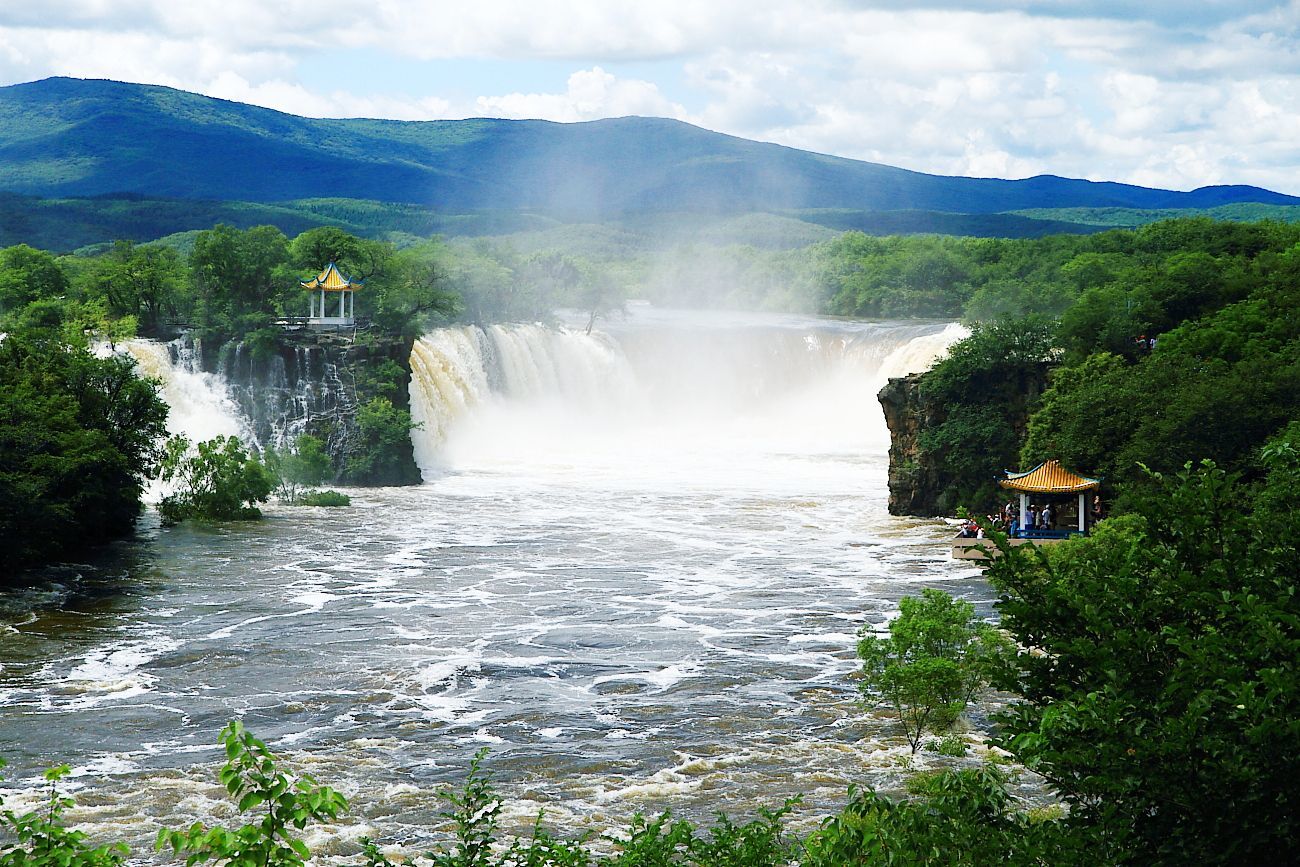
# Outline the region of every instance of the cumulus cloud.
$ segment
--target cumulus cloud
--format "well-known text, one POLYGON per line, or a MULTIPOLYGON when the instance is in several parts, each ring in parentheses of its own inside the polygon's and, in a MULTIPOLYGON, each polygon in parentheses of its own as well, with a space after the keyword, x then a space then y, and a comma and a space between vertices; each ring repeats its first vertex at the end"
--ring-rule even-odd
POLYGON ((1218 182, 1253 183, 1300 194, 1300 1, 1232 0, 1124 2, 1117 0, 763 0, 573 0, 562 5, 513 0, 431 5, 425 0, 50 0, 0 7, 0 84, 57 74, 159 83, 308 115, 418 119, 485 115, 570 121, 634 114, 675 117, 728 133, 931 172, 1014 177, 1051 173, 1183 188, 1218 182), (535 61, 567 67, 565 87, 539 88, 534 81, 493 81, 491 90, 413 90, 409 82, 314 80, 302 60, 334 52, 372 52, 402 63, 476 63, 535 61), (646 65, 676 71, 667 80, 639 70, 646 65))
POLYGON ((587 70, 580 70, 569 76, 565 93, 513 93, 501 96, 484 96, 477 99, 478 113, 484 116, 520 119, 543 119, 565 122, 585 121, 601 118, 637 115, 684 118, 686 113, 683 107, 665 98, 654 83, 640 80, 621 80, 597 66, 587 70))

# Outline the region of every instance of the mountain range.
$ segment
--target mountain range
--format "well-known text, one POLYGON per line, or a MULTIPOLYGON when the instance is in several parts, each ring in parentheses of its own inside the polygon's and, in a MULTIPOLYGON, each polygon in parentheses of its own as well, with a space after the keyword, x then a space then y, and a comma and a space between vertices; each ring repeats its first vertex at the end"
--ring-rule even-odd
POLYGON ((1052 220, 1051 209, 1205 209, 1241 203, 1300 206, 1300 199, 1251 186, 1214 186, 1183 192, 1048 176, 1014 180, 938 176, 752 141, 661 118, 630 117, 569 124, 534 120, 481 119, 413 122, 359 119, 314 119, 163 87, 98 80, 52 78, 0 88, 0 192, 11 193, 0 202, 0 240, 12 241, 25 197, 58 201, 113 200, 113 206, 81 205, 81 211, 150 210, 141 200, 168 200, 153 211, 176 215, 147 230, 199 228, 185 223, 186 200, 202 200, 205 218, 222 209, 210 203, 256 203, 283 209, 296 200, 349 199, 413 206, 431 215, 525 215, 564 222, 616 220, 650 214, 780 214, 829 228, 1018 235, 1099 229, 1076 220, 1052 220))

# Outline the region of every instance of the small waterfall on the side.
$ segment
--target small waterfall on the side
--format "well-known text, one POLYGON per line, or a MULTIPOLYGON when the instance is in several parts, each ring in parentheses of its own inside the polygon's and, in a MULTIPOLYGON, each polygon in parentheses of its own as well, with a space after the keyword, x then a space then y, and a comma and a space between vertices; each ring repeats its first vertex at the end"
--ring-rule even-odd
POLYGON ((185 337, 166 343, 143 339, 129 340, 121 346, 136 361, 141 374, 159 380, 161 395, 170 408, 167 427, 170 433, 183 435, 195 442, 211 439, 220 435, 235 435, 248 442, 250 430, 221 377, 202 371, 200 361, 200 347, 185 337))
POLYGON ((222 346, 217 357, 217 370, 249 424, 254 440, 259 447, 288 448, 299 435, 308 432, 311 422, 325 418, 334 420, 327 438, 331 453, 341 454, 346 451, 350 420, 356 412, 354 389, 346 387, 344 379, 349 375, 339 362, 340 354, 329 352, 321 346, 296 344, 258 354, 242 341, 230 341, 222 346))
POLYGON ((416 460, 426 475, 450 468, 521 472, 544 466, 560 472, 619 467, 636 473, 653 463, 719 475, 759 455, 788 457, 860 453, 883 457, 889 438, 876 394, 887 378, 925 369, 966 331, 961 326, 938 323, 853 323, 785 317, 748 317, 731 324, 722 315, 706 318, 683 314, 677 323, 660 315, 657 321, 615 323, 603 334, 532 325, 448 328, 431 332, 416 343, 412 353, 411 406, 418 429, 412 434, 416 460))
MULTIPOLYGON (((221 377, 201 370, 201 346, 185 337, 166 343, 143 339, 134 339, 122 344, 122 348, 136 361, 140 374, 158 380, 160 384, 160 394, 169 407, 167 429, 170 434, 186 436, 193 444, 220 436, 237 436, 247 444, 251 439, 251 431, 221 377)), ((144 500, 155 503, 171 492, 172 487, 155 478, 146 488, 144 500)))

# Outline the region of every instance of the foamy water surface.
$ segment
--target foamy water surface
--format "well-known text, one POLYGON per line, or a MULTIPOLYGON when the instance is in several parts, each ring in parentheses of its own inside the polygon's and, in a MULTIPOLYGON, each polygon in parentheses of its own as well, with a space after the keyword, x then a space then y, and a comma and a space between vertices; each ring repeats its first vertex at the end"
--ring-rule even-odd
POLYGON ((519 827, 543 804, 555 826, 601 830, 640 810, 706 817, 718 808, 743 815, 803 792, 806 821, 841 804, 849 784, 897 785, 905 746, 884 715, 865 711, 856 700, 854 642, 863 623, 884 623, 902 597, 932 585, 971 599, 987 614, 991 593, 971 568, 948 559, 943 524, 886 515, 886 442, 874 393, 886 376, 925 367, 956 335, 941 324, 874 326, 778 318, 663 322, 650 316, 597 335, 541 330, 508 334, 516 356, 467 332, 432 335, 425 363, 468 381, 454 412, 443 412, 429 394, 459 386, 423 380, 428 441, 418 443, 427 483, 418 488, 354 491, 351 509, 269 508, 263 523, 163 530, 148 516, 138 537, 93 568, 60 572, 38 587, 3 596, 0 752, 10 759, 12 788, 24 791, 44 764, 71 763, 84 805, 77 817, 98 836, 129 838, 146 850, 158 825, 230 818, 215 777, 217 731, 237 716, 290 762, 343 790, 354 802, 349 820, 312 840, 327 854, 354 853, 361 834, 412 846, 427 838, 439 807, 431 792, 461 777, 471 755, 484 746, 519 827), (575 366, 589 365, 590 387, 566 387, 575 366), (461 354, 461 363, 433 358, 440 346, 461 354), (544 373, 515 388, 529 363, 544 373))

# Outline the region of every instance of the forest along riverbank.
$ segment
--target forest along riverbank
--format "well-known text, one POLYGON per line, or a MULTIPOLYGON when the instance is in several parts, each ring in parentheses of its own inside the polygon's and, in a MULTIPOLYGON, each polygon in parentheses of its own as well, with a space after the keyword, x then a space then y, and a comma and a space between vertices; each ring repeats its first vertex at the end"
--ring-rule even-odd
POLYGON ((719 808, 742 813, 803 791, 809 817, 838 805, 851 782, 889 786, 899 778, 899 745, 886 720, 860 711, 852 681, 855 633, 864 621, 881 622, 900 597, 933 585, 973 599, 987 613, 991 592, 970 570, 948 560, 943 526, 886 514, 886 432, 875 394, 886 377, 925 368, 961 331, 941 323, 848 323, 793 317, 643 312, 596 334, 523 326, 442 330, 417 343, 411 404, 426 426, 415 434, 425 485, 358 492, 350 510, 269 508, 267 521, 249 525, 160 529, 153 519, 92 576, 5 597, 0 684, 6 709, 0 744, 21 790, 44 765, 68 761, 86 790, 78 822, 147 847, 158 822, 175 826, 223 815, 225 798, 215 785, 216 731, 236 713, 294 766, 338 787, 354 800, 350 823, 320 842, 328 855, 362 834, 417 843, 439 810, 431 790, 462 776, 472 754, 484 745, 517 818, 544 804, 553 823, 571 828, 663 809, 701 818, 719 808))

